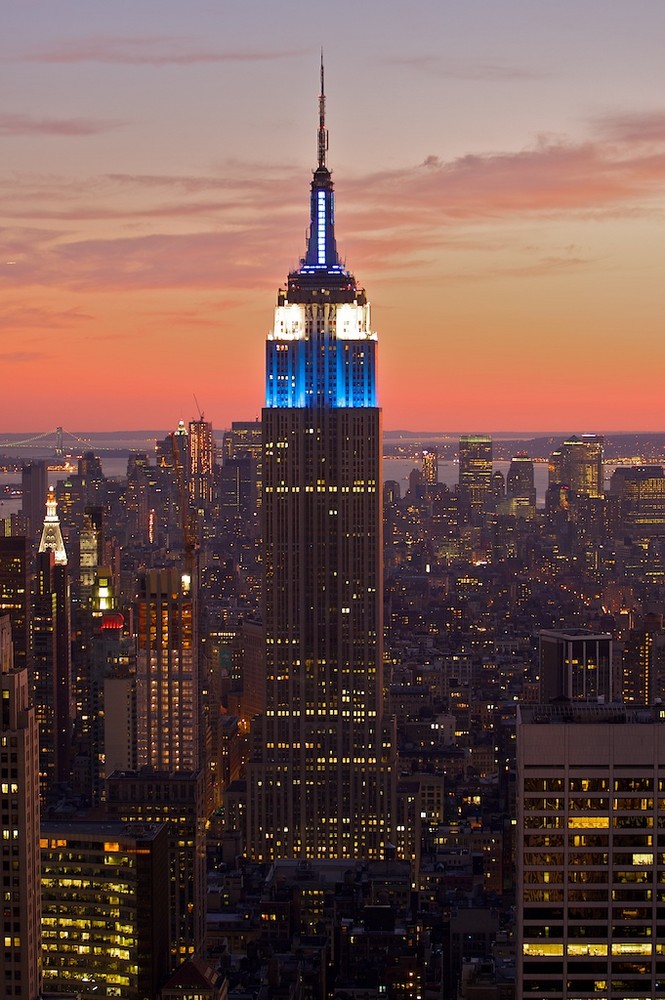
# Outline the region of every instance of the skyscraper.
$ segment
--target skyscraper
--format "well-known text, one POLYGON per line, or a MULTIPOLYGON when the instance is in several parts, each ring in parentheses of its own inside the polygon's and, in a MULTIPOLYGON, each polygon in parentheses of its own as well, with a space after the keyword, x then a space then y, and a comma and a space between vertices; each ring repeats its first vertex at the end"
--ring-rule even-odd
POLYGON ((37 570, 33 630, 33 694, 39 727, 41 788, 43 796, 54 794, 54 785, 66 783, 70 776, 73 713, 72 688, 70 585, 66 552, 58 515, 54 491, 50 489, 47 500, 47 509, 37 559, 37 570))
POLYGON ((252 749, 248 772, 248 852, 253 858, 379 856, 390 838, 393 811, 392 736, 382 725, 381 415, 376 400, 376 335, 371 331, 369 307, 365 293, 338 257, 335 238, 333 181, 326 162, 328 145, 322 68, 319 105, 318 162, 311 185, 310 229, 305 256, 278 295, 274 327, 268 337, 266 403, 263 413, 264 443, 264 615, 266 666, 266 710, 252 723, 252 749))
POLYGON ((206 509, 213 503, 214 489, 214 476, 215 450, 212 423, 203 419, 201 414, 200 419, 191 421, 189 425, 189 486, 192 505, 196 508, 206 509))
POLYGON ((533 461, 524 452, 520 452, 512 458, 506 479, 506 490, 508 497, 526 501, 535 507, 536 501, 536 491, 534 479, 534 468, 533 461))
POLYGON ((31 605, 30 600, 30 575, 31 553, 29 541, 25 536, 4 537, 0 538, 0 614, 9 614, 11 623, 14 657, 14 663, 17 668, 28 667, 30 658, 31 605))
POLYGON ((484 435, 475 435, 469 434, 460 436, 459 447, 459 478, 460 514, 466 520, 477 521, 487 507, 491 495, 492 485, 492 468, 493 454, 491 437, 484 435))
POLYGON ((660 849, 663 814, 660 803, 665 785, 665 728, 662 710, 572 702, 567 704, 519 706, 517 730, 517 989, 515 996, 570 1000, 598 996, 610 1000, 662 996, 665 973, 664 914, 665 857, 660 849))
POLYGON ((0 727, 0 812, 2 816, 2 842, 0 848, 0 876, 2 880, 2 934, 4 945, 0 953, 0 982, 3 997, 36 1000, 40 995, 41 963, 39 868, 39 797, 38 734, 34 708, 29 703, 27 668, 13 665, 10 621, 7 615, 0 615, 0 678, 1 698, 0 727))
POLYGON ((603 497, 603 437, 595 434, 583 434, 581 438, 573 435, 551 454, 549 465, 549 485, 567 485, 573 498, 582 497, 603 497))
POLYGON ((434 449, 422 450, 422 471, 424 480, 427 486, 435 486, 438 482, 438 452, 434 449))
POLYGON ((22 466, 22 511, 25 521, 27 536, 33 541, 42 524, 44 508, 47 496, 48 486, 48 468, 46 460, 35 460, 22 466))
POLYGON ((196 652, 191 577, 172 569, 153 569, 143 572, 139 579, 139 598, 137 603, 138 641, 137 674, 138 754, 139 765, 161 771, 197 770, 199 763, 198 661, 196 652))

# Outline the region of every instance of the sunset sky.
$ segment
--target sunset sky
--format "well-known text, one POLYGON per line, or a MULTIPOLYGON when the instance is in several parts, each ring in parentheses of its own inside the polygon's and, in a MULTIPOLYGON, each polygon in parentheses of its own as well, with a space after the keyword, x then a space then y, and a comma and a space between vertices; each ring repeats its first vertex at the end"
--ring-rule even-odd
POLYGON ((171 427, 197 414, 194 396, 216 429, 259 415, 263 400, 264 341, 272 322, 276 292, 304 250, 311 171, 315 164, 319 50, 324 46, 331 168, 335 179, 338 245, 348 266, 367 290, 380 343, 380 397, 386 429, 571 431, 664 430, 662 381, 665 368, 665 4, 660 0, 410 0, 311 1, 117 0, 105 3, 4 0, 0 10, 0 224, 1 432, 171 427))

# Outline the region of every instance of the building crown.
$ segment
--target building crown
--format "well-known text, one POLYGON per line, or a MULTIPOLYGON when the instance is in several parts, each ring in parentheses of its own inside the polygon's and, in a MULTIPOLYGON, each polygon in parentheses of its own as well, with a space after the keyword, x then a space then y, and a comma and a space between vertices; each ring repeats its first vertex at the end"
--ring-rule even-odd
POLYGON ((54 489, 51 485, 48 492, 46 504, 46 513, 39 548, 40 553, 51 549, 54 553, 56 565, 67 565, 67 557, 59 519, 57 512, 57 502, 54 489))

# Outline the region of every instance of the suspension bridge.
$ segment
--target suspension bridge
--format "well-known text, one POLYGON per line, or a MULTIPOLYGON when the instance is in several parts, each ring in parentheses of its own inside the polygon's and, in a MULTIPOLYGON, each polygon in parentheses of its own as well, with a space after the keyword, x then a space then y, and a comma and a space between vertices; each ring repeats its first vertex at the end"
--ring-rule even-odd
POLYGON ((52 430, 39 432, 23 439, 15 438, 8 440, 0 441, 0 451, 12 452, 18 448, 22 451, 37 450, 52 450, 54 457, 61 458, 72 451, 93 450, 97 452, 105 452, 118 451, 118 446, 108 441, 96 441, 90 437, 83 437, 72 432, 65 430, 60 426, 52 430))

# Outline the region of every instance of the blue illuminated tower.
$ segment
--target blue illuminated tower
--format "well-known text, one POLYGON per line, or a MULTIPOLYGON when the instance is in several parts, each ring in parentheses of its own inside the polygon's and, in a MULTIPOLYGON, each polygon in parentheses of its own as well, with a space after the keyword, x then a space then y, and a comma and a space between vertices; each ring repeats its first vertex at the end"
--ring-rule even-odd
POLYGON ((326 163, 328 142, 322 67, 317 167, 312 179, 310 229, 305 256, 278 295, 274 327, 268 337, 266 405, 263 411, 264 616, 266 667, 263 714, 254 719, 248 777, 248 852, 254 859, 360 857, 379 858, 392 836, 394 739, 382 718, 381 414, 376 404, 376 343, 365 293, 339 259, 335 242, 333 181, 326 163))

